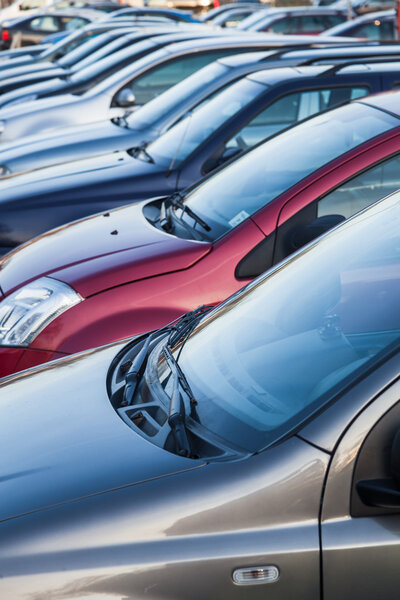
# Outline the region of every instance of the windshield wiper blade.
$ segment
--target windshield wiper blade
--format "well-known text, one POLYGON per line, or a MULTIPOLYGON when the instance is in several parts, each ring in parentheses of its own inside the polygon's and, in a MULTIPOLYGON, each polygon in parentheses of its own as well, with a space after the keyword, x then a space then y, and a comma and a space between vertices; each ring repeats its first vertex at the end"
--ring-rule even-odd
POLYGON ((144 154, 148 162, 153 163, 155 162, 151 155, 150 155, 146 149, 148 145, 147 141, 143 143, 136 147, 132 148, 128 151, 134 158, 138 158, 140 154, 144 154))
MULTIPOLYGON (((189 207, 183 203, 185 196, 181 192, 176 192, 163 202, 168 203, 168 206, 173 206, 174 208, 178 208, 182 210, 182 217, 185 212, 190 217, 200 226, 207 231, 211 231, 211 227, 198 215, 189 207)), ((160 226, 164 228, 169 227, 170 229, 170 222, 166 208, 164 207, 162 217, 160 214, 160 226)))
POLYGON ((180 388, 187 394, 191 403, 197 404, 194 398, 190 387, 182 371, 166 344, 163 349, 164 356, 173 376, 173 386, 169 406, 168 423, 174 436, 177 452, 180 456, 191 457, 192 453, 186 430, 186 414, 185 405, 181 395, 180 388))
POLYGON ((153 338, 153 334, 150 334, 147 338, 142 348, 135 357, 126 374, 125 375, 125 380, 126 384, 124 390, 123 398, 121 402, 121 406, 127 406, 131 404, 138 384, 144 372, 146 365, 149 352, 150 343, 153 338))

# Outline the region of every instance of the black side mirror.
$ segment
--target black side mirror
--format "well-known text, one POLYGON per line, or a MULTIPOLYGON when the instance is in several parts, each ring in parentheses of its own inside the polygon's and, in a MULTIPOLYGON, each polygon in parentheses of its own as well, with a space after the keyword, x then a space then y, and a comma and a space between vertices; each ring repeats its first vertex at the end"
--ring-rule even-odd
POLYGON ((289 253, 297 250, 345 220, 345 217, 341 215, 327 215, 320 217, 309 223, 303 224, 293 228, 288 234, 287 244, 289 253))
POLYGON ((391 455, 391 473, 392 477, 388 478, 359 481, 356 485, 357 491, 363 503, 369 506, 381 508, 392 509, 400 508, 400 430, 398 430, 392 442, 391 455))

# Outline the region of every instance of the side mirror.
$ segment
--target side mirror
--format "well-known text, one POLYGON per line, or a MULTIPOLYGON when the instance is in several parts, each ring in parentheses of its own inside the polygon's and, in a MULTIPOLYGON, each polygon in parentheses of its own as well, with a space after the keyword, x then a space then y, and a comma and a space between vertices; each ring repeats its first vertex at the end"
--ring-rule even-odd
POLYGON ((400 430, 398 430, 392 442, 390 471, 392 478, 366 480, 357 482, 356 487, 359 495, 363 503, 369 506, 388 509, 400 509, 400 430))
POLYGON ((124 107, 122 108, 133 106, 135 103, 135 96, 131 89, 129 88, 122 88, 118 93, 115 99, 115 104, 120 107, 124 107))
POLYGON ((293 228, 288 235, 288 243, 290 252, 294 252, 305 245, 331 229, 346 219, 341 215, 326 215, 321 217, 320 217, 309 223, 303 224, 293 228))

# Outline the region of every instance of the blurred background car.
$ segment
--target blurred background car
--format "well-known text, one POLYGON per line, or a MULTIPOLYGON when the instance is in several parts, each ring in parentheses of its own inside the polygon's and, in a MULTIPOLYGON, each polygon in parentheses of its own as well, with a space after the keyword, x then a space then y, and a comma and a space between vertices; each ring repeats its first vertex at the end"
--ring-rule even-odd
POLYGON ((385 12, 369 13, 326 30, 323 35, 338 36, 346 36, 369 40, 388 41, 393 41, 398 39, 396 15, 395 10, 383 11, 385 12))
POLYGON ((2 44, 1 48, 10 48, 40 43, 43 38, 50 33, 63 32, 70 32, 83 27, 90 22, 100 20, 105 16, 100 11, 96 11, 92 9, 80 9, 76 12, 75 8, 51 12, 47 12, 36 13, 32 16, 2 21, 0 28, 0 36, 2 44))
MULTIPOLYGON (((397 70, 400 58, 398 45, 368 46, 353 45, 331 48, 307 48, 300 50, 274 50, 240 54, 220 59, 194 73, 130 114, 126 114, 123 118, 116 118, 76 127, 59 128, 3 144, 0 151, 0 177, 7 177, 11 174, 82 159, 114 151, 128 150, 133 147, 158 138, 199 104, 206 101, 225 86, 246 75, 269 68, 274 69, 281 66, 332 64, 339 65, 331 80, 335 86, 340 85, 342 68, 346 78, 346 63, 354 61, 355 81, 359 75, 356 70, 361 68, 358 61, 368 65, 369 71, 363 83, 371 84, 369 91, 397 86, 397 70), (374 65, 373 60, 379 61, 374 65)), ((271 87, 284 84, 285 76, 290 80, 295 73, 288 68, 285 72, 273 71, 278 74, 271 87)), ((337 88, 336 102, 344 101, 347 91, 337 88)), ((319 101, 309 105, 308 110, 317 110, 321 106, 319 101)), ((324 70, 312 72, 316 76, 323 76, 324 70)), ((284 92, 284 98, 289 92, 290 82, 284 92)), ((263 126, 260 120, 260 135, 263 135, 263 126)), ((283 102, 282 111, 290 107, 283 102)), ((265 138, 268 133, 267 121, 265 127, 265 138)), ((285 124, 288 117, 281 114, 285 124)), ((307 69, 301 73, 299 77, 306 75, 307 69)), ((325 73, 332 68, 327 65, 325 73)), ((330 103, 336 99, 332 95, 330 103)), ((351 82, 351 76, 345 82, 351 82)), ((304 117, 306 113, 298 111, 304 117)), ((221 117, 221 126, 225 120, 221 117)))
POLYGON ((236 29, 251 31, 260 31, 284 34, 315 35, 323 32, 326 30, 347 20, 347 11, 342 9, 332 9, 329 7, 305 7, 287 8, 273 8, 256 12, 239 23, 236 29))

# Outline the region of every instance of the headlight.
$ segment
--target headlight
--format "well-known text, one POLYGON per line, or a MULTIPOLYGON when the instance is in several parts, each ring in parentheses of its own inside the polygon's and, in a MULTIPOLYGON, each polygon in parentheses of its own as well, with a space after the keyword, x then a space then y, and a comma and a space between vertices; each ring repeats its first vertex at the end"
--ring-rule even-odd
POLYGON ((82 297, 68 285, 57 280, 47 277, 43 277, 27 285, 13 293, 0 302, 0 344, 4 346, 28 346, 45 327, 58 316, 68 309, 82 301, 82 297))

